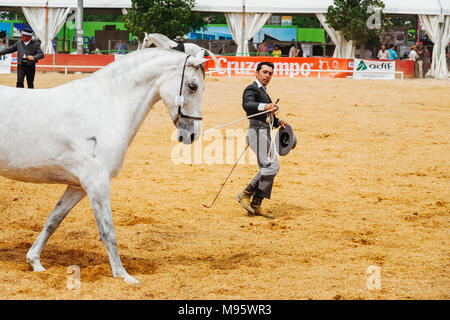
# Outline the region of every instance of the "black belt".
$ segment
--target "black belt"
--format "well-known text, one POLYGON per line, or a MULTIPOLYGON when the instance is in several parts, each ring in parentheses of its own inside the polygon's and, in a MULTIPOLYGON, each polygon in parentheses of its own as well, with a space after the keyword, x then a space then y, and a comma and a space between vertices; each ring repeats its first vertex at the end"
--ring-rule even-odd
POLYGON ((251 127, 262 127, 269 128, 269 124, 265 121, 258 120, 256 119, 249 119, 249 123, 251 127))

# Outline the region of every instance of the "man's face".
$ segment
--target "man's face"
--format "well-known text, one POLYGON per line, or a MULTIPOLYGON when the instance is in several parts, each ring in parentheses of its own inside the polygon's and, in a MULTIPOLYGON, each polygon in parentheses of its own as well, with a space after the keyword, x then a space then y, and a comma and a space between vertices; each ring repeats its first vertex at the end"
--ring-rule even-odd
POLYGON ((385 45, 382 45, 381 48, 383 51, 387 48, 386 47, 385 45))
POLYGON ((22 40, 25 42, 27 42, 31 40, 31 36, 27 35, 22 35, 22 40))
POLYGON ((273 68, 269 67, 271 66, 263 65, 259 71, 257 72, 256 77, 259 82, 265 86, 267 86, 269 83, 273 75, 273 68))

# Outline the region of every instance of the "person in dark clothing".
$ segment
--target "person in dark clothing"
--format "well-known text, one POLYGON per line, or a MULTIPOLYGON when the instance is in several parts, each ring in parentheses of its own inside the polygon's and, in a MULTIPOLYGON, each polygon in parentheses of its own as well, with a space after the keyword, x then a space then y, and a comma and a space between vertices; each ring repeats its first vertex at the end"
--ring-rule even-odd
POLYGON ((22 40, 18 41, 11 47, 0 50, 0 56, 3 55, 12 53, 17 51, 17 59, 18 63, 17 70, 17 80, 16 87, 20 88, 24 88, 24 80, 26 76, 28 88, 30 89, 34 88, 35 69, 35 65, 39 59, 44 58, 44 54, 41 49, 40 44, 36 41, 31 39, 33 34, 32 30, 28 29, 24 29, 22 33, 22 40))
POLYGON ((242 105, 248 117, 266 111, 270 110, 271 116, 267 113, 262 114, 249 119, 249 128, 246 136, 249 147, 257 154, 258 165, 260 170, 257 174, 244 190, 237 194, 236 199, 247 212, 250 216, 255 215, 263 216, 270 219, 274 219, 274 215, 266 212, 261 208, 261 204, 264 198, 270 199, 275 177, 279 169, 278 157, 271 137, 271 125, 276 128, 280 127, 285 128, 286 122, 276 117, 274 112, 278 111, 278 106, 273 103, 266 90, 274 71, 274 65, 270 62, 260 62, 257 68, 255 81, 244 89, 242 105), (269 120, 273 119, 272 124, 269 120))
POLYGON ((177 44, 177 46, 173 47, 172 48, 172 49, 180 51, 185 52, 185 47, 183 43, 183 38, 179 36, 177 36, 174 40, 177 44))

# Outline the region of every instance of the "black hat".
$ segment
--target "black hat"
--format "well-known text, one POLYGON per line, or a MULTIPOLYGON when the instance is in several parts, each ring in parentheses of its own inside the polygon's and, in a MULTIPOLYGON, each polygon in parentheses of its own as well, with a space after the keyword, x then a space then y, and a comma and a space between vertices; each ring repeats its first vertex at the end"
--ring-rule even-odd
POLYGON ((33 31, 31 30, 32 29, 26 28, 22 31, 22 35, 26 35, 31 36, 33 35, 33 31))
POLYGON ((294 133, 292 128, 289 124, 285 124, 286 128, 282 128, 282 127, 278 130, 275 141, 276 141, 277 150, 279 155, 283 156, 287 155, 290 151, 292 149, 294 149, 297 143, 297 139, 294 133))

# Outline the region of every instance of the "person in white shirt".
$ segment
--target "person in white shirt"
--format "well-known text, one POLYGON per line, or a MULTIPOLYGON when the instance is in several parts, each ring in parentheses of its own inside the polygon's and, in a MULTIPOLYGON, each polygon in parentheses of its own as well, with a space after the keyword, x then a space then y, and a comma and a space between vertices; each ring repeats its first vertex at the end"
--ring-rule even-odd
POLYGON ((409 60, 411 60, 415 62, 418 55, 416 51, 416 46, 414 45, 413 44, 410 48, 411 50, 409 54, 409 60))
POLYGON ((390 56, 390 54, 388 50, 386 50, 386 45, 383 44, 381 47, 381 51, 380 49, 377 56, 379 58, 377 59, 384 60, 388 60, 390 56))
POLYGON ((296 39, 292 39, 291 43, 291 47, 289 53, 289 57, 297 57, 299 52, 299 48, 298 50, 295 40, 296 39))

